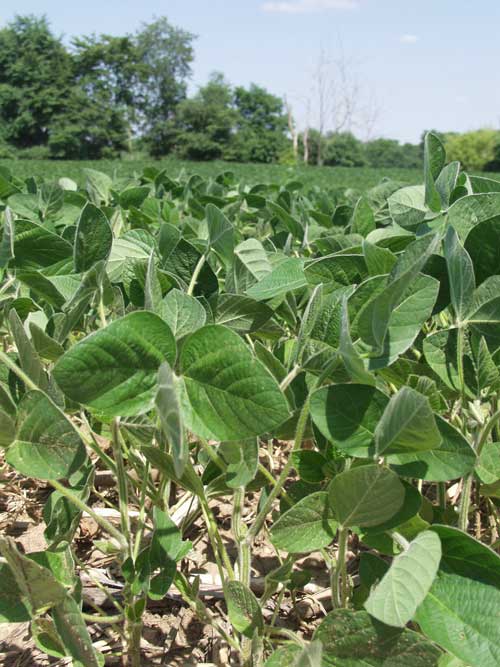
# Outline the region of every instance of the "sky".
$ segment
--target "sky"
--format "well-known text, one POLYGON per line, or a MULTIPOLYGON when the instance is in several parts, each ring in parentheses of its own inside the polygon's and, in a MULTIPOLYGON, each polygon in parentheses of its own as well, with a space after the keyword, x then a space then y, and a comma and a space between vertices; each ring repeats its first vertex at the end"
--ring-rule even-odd
POLYGON ((358 105, 369 111, 356 124, 356 133, 362 136, 368 132, 367 117, 377 117, 371 134, 417 143, 423 130, 458 131, 500 126, 500 40, 497 35, 500 24, 500 0, 309 0, 89 0, 71 4, 64 0, 0 0, 0 26, 17 14, 46 14, 54 31, 69 41, 71 36, 94 33, 123 34, 134 31, 155 16, 167 16, 172 23, 197 35, 190 90, 204 84, 212 71, 222 71, 233 85, 245 85, 254 82, 281 96, 286 95, 292 106, 300 129, 307 121, 306 109, 309 101, 311 125, 317 122, 317 95, 313 88, 314 74, 322 49, 327 60, 338 61, 341 53, 348 66, 349 80, 358 84, 358 105))

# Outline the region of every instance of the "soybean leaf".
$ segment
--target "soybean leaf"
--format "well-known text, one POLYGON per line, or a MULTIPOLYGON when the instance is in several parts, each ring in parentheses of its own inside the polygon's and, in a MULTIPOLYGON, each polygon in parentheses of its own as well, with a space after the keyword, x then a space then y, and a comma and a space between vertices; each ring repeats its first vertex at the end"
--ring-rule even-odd
POLYGON ((494 218, 480 223, 473 227, 467 236, 464 246, 472 261, 478 286, 487 278, 498 273, 498 268, 500 265, 500 218, 494 218))
POLYGON ((226 475, 226 483, 228 487, 233 488, 243 487, 249 484, 255 477, 257 472, 259 453, 259 447, 257 438, 253 438, 239 442, 235 441, 222 443, 219 449, 222 458, 227 462, 226 475))
POLYGON ((376 455, 393 453, 422 451, 438 448, 442 441, 433 413, 428 400, 424 395, 408 387, 402 387, 396 394, 392 396, 375 430, 376 455))
POLYGON ((221 210, 212 204, 207 204, 205 212, 207 221, 209 239, 208 237, 209 247, 214 249, 227 266, 232 261, 235 244, 235 235, 233 226, 221 210))
POLYGON ((271 540, 277 548, 293 553, 308 553, 323 548, 332 542, 337 528, 337 522, 333 519, 329 506, 327 492, 320 491, 309 495, 303 498, 283 514, 274 524, 271 531, 271 540))
POLYGON ((358 330, 360 335, 364 342, 381 351, 386 337, 392 311, 399 305, 403 296, 415 279, 429 258, 436 250, 440 242, 438 235, 424 237, 415 241, 407 247, 405 252, 395 265, 389 277, 389 281, 385 289, 368 302, 359 317, 358 330))
POLYGON ((165 360, 171 365, 175 362, 176 350, 175 340, 169 326, 155 314, 145 311, 131 313, 113 322, 106 327, 88 336, 69 349, 58 361, 53 372, 56 381, 65 394, 75 402, 84 404, 97 413, 109 418, 144 413, 152 407, 156 391, 157 371, 165 360))
POLYGON ((424 142, 424 168, 425 190, 425 202, 432 211, 439 212, 442 204, 440 195, 436 187, 436 182, 445 164, 446 156, 444 147, 438 136, 430 132, 425 135, 424 142))
POLYGON ((274 312, 268 305, 241 294, 227 294, 222 294, 217 297, 215 312, 215 323, 227 326, 243 335, 261 329, 273 316, 274 312))
POLYGON ((493 484, 500 479, 500 442, 486 442, 484 445, 479 457, 476 467, 476 472, 480 480, 485 484, 493 484))
POLYGON ((191 296, 175 288, 173 288, 165 297, 162 304, 162 312, 163 318, 167 323, 171 329, 176 339, 180 339, 185 336, 195 331, 204 325, 206 320, 206 311, 198 300, 191 296))
POLYGON ((180 366, 185 388, 183 407, 186 425, 194 432, 204 437, 220 440, 240 440, 270 431, 286 420, 289 414, 287 403, 277 383, 261 362, 254 358, 247 346, 236 333, 220 325, 207 325, 191 335, 184 344, 180 355, 180 366))
POLYGON ((2 238, 0 244, 0 270, 4 269, 14 257, 15 221, 9 208, 6 208, 4 212, 4 221, 2 234, 2 238))
POLYGON ((427 212, 427 207, 425 199, 425 194, 423 186, 417 185, 404 187, 398 190, 388 198, 389 211, 392 218, 397 224, 406 229, 414 229, 425 219, 427 212))
POLYGON ((63 412, 41 391, 30 391, 24 395, 19 405, 16 423, 16 435, 14 441, 7 450, 6 461, 24 475, 41 479, 55 479, 68 478, 83 465, 86 459, 85 449, 77 433, 63 412))
POLYGON ((403 504, 406 490, 396 474, 388 469, 375 464, 373 464, 352 468, 336 476, 332 481, 329 487, 329 501, 335 517, 342 526, 356 526, 367 527, 376 526, 388 520, 397 513, 403 504))
POLYGON ((459 241, 458 236, 454 228, 450 226, 446 234, 444 241, 444 253, 447 265, 450 289, 451 300, 457 319, 459 323, 463 322, 471 307, 475 284, 474 268, 470 257, 459 241))
POLYGON ((388 462, 397 473, 404 477, 413 477, 435 482, 452 480, 463 476, 473 470, 476 460, 475 452, 461 433, 440 416, 435 416, 436 423, 442 439, 441 445, 436 449, 414 453, 391 454, 387 458, 388 462))
POLYGON ((361 197, 357 202, 353 214, 351 224, 351 233, 357 233, 364 237, 365 237, 376 228, 374 215, 369 203, 365 197, 361 197))
POLYGON ((389 401, 384 393, 372 386, 352 384, 338 384, 319 388, 311 395, 310 409, 312 419, 323 435, 338 448, 349 455, 362 458, 371 456, 375 453, 374 440, 377 425, 389 401))
POLYGON ((425 634, 452 654, 469 664, 484 667, 494 667, 500 662, 500 648, 498 628, 498 610, 500 606, 500 559, 493 551, 462 532, 446 526, 434 527, 441 540, 443 553, 442 560, 443 564, 427 596, 419 608, 415 619, 425 634))
POLYGON ((81 213, 77 225, 74 246, 74 267, 76 272, 84 272, 91 268, 95 263, 101 260, 107 260, 110 254, 113 241, 113 234, 109 223, 106 217, 102 211, 91 203, 87 203, 81 213))
POLYGON ((4 563, 0 565, 0 623, 18 623, 30 621, 30 612, 22 597, 22 594, 9 566, 4 563))
POLYGON ((424 599, 430 589, 439 567, 441 556, 441 543, 437 534, 430 531, 425 531, 417 536, 410 544, 408 548, 394 559, 389 569, 378 585, 373 588, 364 606, 370 615, 387 625, 403 628, 414 616, 417 609, 424 599))
POLYGON ((262 244, 258 239, 250 238, 237 245, 234 250, 234 257, 232 271, 226 280, 226 290, 231 283, 236 293, 240 293, 244 292, 254 284, 259 281, 267 275, 271 273, 272 268, 268 258, 267 253, 262 244))
POLYGON ((276 266, 271 273, 264 275, 262 279, 245 291, 247 295, 259 301, 266 300, 280 296, 306 286, 307 282, 305 276, 303 266, 303 260, 298 258, 287 258, 276 266))
POLYGON ((316 640, 305 646, 295 658, 292 664, 292 667, 321 667, 322 663, 322 656, 323 650, 321 642, 316 640))
POLYGON ((338 352, 340 355, 347 371, 353 380, 360 383, 370 385, 375 384, 375 379, 365 367, 364 361, 353 344, 350 331, 347 301, 347 295, 344 295, 342 300, 341 313, 341 320, 338 352))
POLYGON ((313 637, 323 644, 323 667, 437 667, 441 651, 419 633, 408 630, 397 630, 384 625, 371 618, 367 612, 339 609, 331 612, 322 620, 313 637))
POLYGON ((21 592, 23 601, 29 611, 32 618, 41 615, 64 600, 67 595, 65 588, 58 582, 50 571, 19 552, 11 538, 0 537, 0 552, 7 562, 18 587, 21 592))
POLYGON ((263 620, 260 606, 255 596, 250 589, 240 582, 232 580, 225 583, 224 592, 227 605, 229 618, 234 629, 251 639, 255 631, 262 632, 263 628, 263 620))
POLYGON ((155 406, 165 435, 170 445, 174 466, 175 472, 178 477, 182 477, 188 454, 188 445, 185 434, 182 417, 182 413, 176 383, 177 381, 168 362, 164 362, 160 367, 158 373, 158 387, 155 399, 155 406))

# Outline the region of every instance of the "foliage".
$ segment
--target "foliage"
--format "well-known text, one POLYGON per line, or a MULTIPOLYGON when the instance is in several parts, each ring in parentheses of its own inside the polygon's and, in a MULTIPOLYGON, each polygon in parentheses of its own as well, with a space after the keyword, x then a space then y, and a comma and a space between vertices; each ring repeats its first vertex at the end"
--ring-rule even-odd
POLYGON ((33 16, 19 16, 0 31, 0 125, 4 139, 17 147, 28 147, 47 143, 52 118, 63 110, 72 82, 72 65, 71 58, 60 39, 53 35, 45 17, 37 18, 33 16))
POLYGON ((385 180, 359 198, 346 193, 338 206, 328 192, 291 179, 279 185, 237 183, 229 170, 210 178, 147 167, 140 176, 121 180, 88 168, 83 187, 67 178, 57 183, 0 172, 2 238, 0 244, 2 337, 0 395, 1 444, 7 465, 21 475, 45 481, 52 489, 44 510, 48 551, 25 555, 8 538, 1 538, 0 622, 30 621, 36 642, 52 655, 71 657, 76 665, 103 664, 86 624, 106 622, 110 631, 123 630, 129 664, 139 667, 142 617, 148 600, 161 600, 173 586, 202 622, 207 623, 243 664, 385 665, 494 667, 499 661, 500 558, 498 554, 500 341, 500 276, 498 270, 500 187, 496 181, 470 176, 447 162, 439 137, 430 134, 424 140, 424 186, 402 186, 385 180), (110 618, 82 612, 80 568, 74 567, 75 538, 83 511, 96 521, 104 537, 96 544, 110 557, 123 585, 118 613, 110 618), (333 610, 318 622, 311 644, 287 632, 287 645, 276 622, 285 595, 300 596, 310 576, 301 556, 320 550, 333 610), (178 491, 205 524, 226 604, 229 626, 202 601, 197 573, 189 570, 190 519, 176 521, 178 491), (255 543, 269 539, 283 558, 266 577, 264 592, 255 589, 252 568, 255 543), (116 482, 116 520, 96 511, 95 470, 107 470, 116 482), (231 530, 237 556, 227 550, 212 505, 223 498, 233 506, 231 530), (270 439, 293 439, 290 451, 269 469, 258 454, 270 439), (243 505, 258 493, 256 512, 244 517, 243 505), (271 597, 277 613, 264 615, 271 597))
POLYGON ((422 162, 420 153, 417 145, 406 143, 401 145, 397 140, 380 138, 366 142, 364 149, 366 159, 369 166, 383 168, 391 167, 406 168, 420 168, 422 162))
POLYGON ((468 132, 461 134, 446 134, 445 143, 447 154, 450 160, 459 160, 468 170, 479 171, 488 169, 496 159, 500 138, 498 131, 491 129, 482 129, 474 131, 468 132))

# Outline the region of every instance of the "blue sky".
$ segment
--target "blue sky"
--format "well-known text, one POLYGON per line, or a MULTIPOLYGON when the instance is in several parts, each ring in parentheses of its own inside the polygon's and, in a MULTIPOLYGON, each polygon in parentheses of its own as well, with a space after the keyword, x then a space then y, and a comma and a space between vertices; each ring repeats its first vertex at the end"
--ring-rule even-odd
POLYGON ((360 98, 366 102, 374 98, 379 111, 373 134, 392 137, 405 141, 416 141, 425 128, 462 131, 483 126, 500 127, 500 79, 498 63, 500 59, 500 0, 291 0, 87 0, 71 4, 64 0, 2 0, 0 7, 0 26, 18 13, 46 14, 56 32, 67 36, 97 32, 123 34, 155 16, 166 15, 173 23, 198 35, 195 45, 196 57, 193 70, 192 89, 205 82, 213 70, 223 71, 231 83, 246 85, 253 81, 280 95, 286 94, 293 104, 300 125, 305 122, 305 99, 310 98, 312 121, 316 110, 316 96, 311 93, 311 78, 322 46, 332 59, 337 56, 339 39, 361 91, 360 98))

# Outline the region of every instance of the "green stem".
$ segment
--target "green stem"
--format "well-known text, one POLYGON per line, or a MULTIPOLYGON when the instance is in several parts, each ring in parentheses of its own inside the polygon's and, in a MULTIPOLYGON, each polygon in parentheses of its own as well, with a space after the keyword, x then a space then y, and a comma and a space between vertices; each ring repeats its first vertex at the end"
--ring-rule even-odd
POLYGON ((14 372, 17 376, 25 385, 27 389, 35 391, 40 389, 35 382, 34 383, 25 372, 4 352, 0 350, 0 359, 8 368, 14 372))
POLYGON ((117 475, 119 502, 120 519, 122 534, 128 546, 130 556, 132 556, 132 546, 130 536, 130 523, 128 511, 128 489, 126 473, 123 459, 119 427, 119 418, 115 418, 112 423, 112 443, 117 475))
POLYGON ((123 622, 124 618, 123 614, 113 615, 95 615, 89 614, 82 612, 82 617, 85 621, 90 623, 109 624, 118 624, 123 622))
POLYGON ((207 255, 203 254, 198 261, 197 265, 195 266, 187 292, 188 295, 192 296, 195 287, 199 276, 202 269, 205 263, 207 255))
POLYGON ((140 506, 138 521, 138 527, 135 539, 133 551, 133 560, 136 561, 139 554, 144 532, 146 520, 146 498, 149 470, 149 462, 146 462, 144 469, 139 505, 140 506))
MULTIPOLYGON (((290 455, 275 485, 257 516, 246 537, 247 542, 251 545, 253 541, 262 528, 275 500, 279 495, 287 479, 292 467, 292 456, 290 455)), ((294 443, 291 453, 300 449, 304 436, 309 415, 309 407, 310 399, 309 395, 306 399, 299 415, 294 443)))
POLYGON ((460 499, 459 510, 459 518, 458 522, 459 528, 466 533, 468 529, 469 518, 468 518, 470 506, 472 486, 474 477, 473 473, 470 473, 464 480, 462 492, 460 499))
POLYGON ((465 397, 465 387, 464 366, 463 362, 464 352, 464 330, 462 326, 459 326, 457 333, 457 367, 459 382, 459 386, 462 399, 462 403, 464 403, 465 397))
POLYGON ((442 511, 446 511, 446 486, 444 482, 439 482, 437 488, 438 494, 439 506, 442 511))
POLYGON ((349 533, 348 529, 344 527, 340 527, 338 531, 338 550, 334 577, 334 581, 332 587, 332 601, 333 605, 344 609, 347 605, 347 565, 346 561, 347 549, 347 545, 349 533))
POLYGON ((207 528, 209 537, 219 571, 221 582, 225 581, 224 570, 225 566, 230 581, 235 579, 234 572, 228 554, 221 537, 214 517, 207 500, 204 496, 199 496, 200 505, 207 528))
POLYGON ((96 521, 96 523, 118 541, 118 542, 122 548, 127 548, 127 544, 123 534, 119 531, 106 519, 98 514, 75 494, 68 488, 59 483, 57 480, 50 480, 49 482, 54 489, 58 491, 77 507, 80 511, 85 512, 96 521))
POLYGON ((232 530, 238 549, 238 569, 239 579, 245 586, 250 587, 250 575, 251 557, 249 544, 245 541, 246 533, 246 527, 243 522, 242 512, 245 496, 245 488, 241 487, 234 490, 234 496, 232 518, 232 530))

